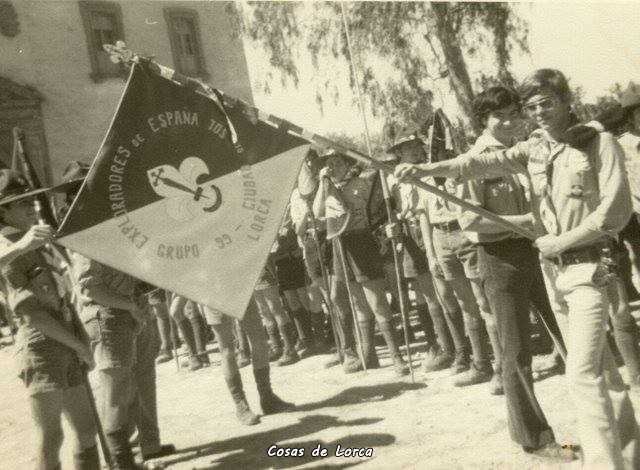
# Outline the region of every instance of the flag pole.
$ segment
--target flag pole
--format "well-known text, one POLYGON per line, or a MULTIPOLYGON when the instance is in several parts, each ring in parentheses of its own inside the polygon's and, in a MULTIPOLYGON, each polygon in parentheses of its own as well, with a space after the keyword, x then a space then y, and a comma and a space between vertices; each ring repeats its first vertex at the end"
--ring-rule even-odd
MULTIPOLYGON (((319 146, 332 149, 372 168, 388 174, 394 174, 394 166, 379 161, 305 129, 277 116, 265 113, 259 109, 239 99, 225 95, 221 93, 223 104, 231 107, 238 106, 259 120, 284 128, 289 132, 319 146)), ((137 55, 127 49, 125 45, 116 46, 105 44, 104 48, 111 56, 113 61, 120 61, 127 65, 137 63, 146 65, 150 71, 184 86, 192 88, 211 99, 215 99, 216 103, 221 104, 211 91, 211 87, 195 79, 185 76, 166 66, 159 64, 151 59, 137 55)), ((514 232, 534 241, 537 237, 533 232, 518 226, 485 209, 467 202, 422 181, 418 178, 411 176, 406 176, 403 181, 431 193, 498 224, 506 230, 514 232)))
MULTIPOLYGON (((403 330, 409 368, 412 382, 415 383, 415 378, 412 363, 408 329, 409 323, 406 301, 409 298, 405 290, 406 285, 404 279, 398 251, 399 242, 398 235, 394 235, 391 239, 396 279, 396 285, 399 298, 400 312, 402 319, 403 330)), ((344 1, 340 3, 343 24, 344 26, 351 67, 361 113, 365 130, 365 139, 369 158, 373 160, 369 129, 364 107, 363 97, 359 85, 359 79, 354 59, 344 1)), ((384 171, 378 170, 378 175, 380 179, 388 221, 392 224, 397 223, 397 218, 391 206, 391 196, 384 171)))
MULTIPOLYGON (((88 379, 88 373, 85 367, 82 367, 83 371, 83 383, 91 409, 101 450, 106 463, 109 468, 113 468, 113 460, 108 447, 104 430, 97 409, 95 398, 88 379)), ((14 149, 15 155, 19 160, 25 178, 32 189, 37 189, 35 186, 35 175, 31 174, 31 169, 24 147, 24 133, 19 127, 14 127, 13 134, 15 145, 14 149)), ((44 208, 39 199, 35 198, 33 204, 39 225, 46 225, 44 213, 44 208)), ((71 306, 70 310, 75 327, 82 331, 82 324, 75 309, 71 306)), ((71 268, 70 262, 63 250, 55 245, 51 246, 62 258, 67 265, 67 269, 71 268)))

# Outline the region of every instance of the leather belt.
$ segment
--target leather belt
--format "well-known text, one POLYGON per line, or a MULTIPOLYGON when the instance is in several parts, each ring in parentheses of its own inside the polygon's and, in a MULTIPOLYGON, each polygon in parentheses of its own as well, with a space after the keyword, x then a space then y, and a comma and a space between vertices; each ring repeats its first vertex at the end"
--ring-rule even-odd
POLYGON ((593 246, 587 246, 566 251, 557 256, 549 259, 558 266, 574 265, 574 264, 598 262, 602 259, 602 254, 601 247, 597 247, 592 245, 593 246))
POLYGON ((458 230, 460 230, 460 226, 457 220, 452 220, 454 221, 439 223, 435 223, 434 222, 433 227, 439 230, 447 232, 452 232, 458 230))

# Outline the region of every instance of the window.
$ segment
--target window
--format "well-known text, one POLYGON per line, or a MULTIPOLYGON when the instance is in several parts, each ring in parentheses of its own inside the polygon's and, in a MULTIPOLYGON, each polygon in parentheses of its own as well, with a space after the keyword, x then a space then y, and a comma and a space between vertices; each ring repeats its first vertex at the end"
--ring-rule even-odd
POLYGON ((204 64, 204 59, 202 53, 198 23, 197 13, 193 10, 178 8, 165 8, 164 13, 168 28, 175 69, 182 74, 204 78, 208 77, 204 64))
POLYGON ((94 80, 98 81, 105 78, 122 76, 122 69, 120 64, 115 64, 110 61, 109 56, 103 49, 103 44, 113 44, 118 40, 124 40, 120 6, 116 3, 104 1, 88 1, 84 0, 79 2, 80 11, 84 26, 92 71, 91 76, 94 80))

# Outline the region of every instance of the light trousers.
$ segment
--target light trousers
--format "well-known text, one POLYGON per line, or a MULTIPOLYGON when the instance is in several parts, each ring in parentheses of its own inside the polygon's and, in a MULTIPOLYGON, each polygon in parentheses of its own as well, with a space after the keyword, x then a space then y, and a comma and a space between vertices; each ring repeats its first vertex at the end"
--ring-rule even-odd
POLYGON ((606 338, 609 300, 606 293, 606 270, 600 263, 584 263, 562 266, 543 260, 542 268, 551 305, 567 345, 566 377, 569 387, 569 393, 577 413, 577 431, 584 454, 584 467, 599 469, 640 469, 640 435, 632 404, 621 376, 615 366, 606 338))

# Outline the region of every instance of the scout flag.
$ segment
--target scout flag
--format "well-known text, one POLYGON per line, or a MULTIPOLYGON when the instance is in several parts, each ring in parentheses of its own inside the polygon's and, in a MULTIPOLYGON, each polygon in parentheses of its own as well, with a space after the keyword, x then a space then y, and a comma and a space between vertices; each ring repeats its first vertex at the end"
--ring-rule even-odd
POLYGON ((99 262, 233 316, 242 317, 276 234, 301 164, 309 146, 306 141, 259 120, 249 118, 243 107, 224 108, 217 99, 162 77, 143 65, 135 64, 111 125, 84 183, 58 233, 59 243, 99 262))

